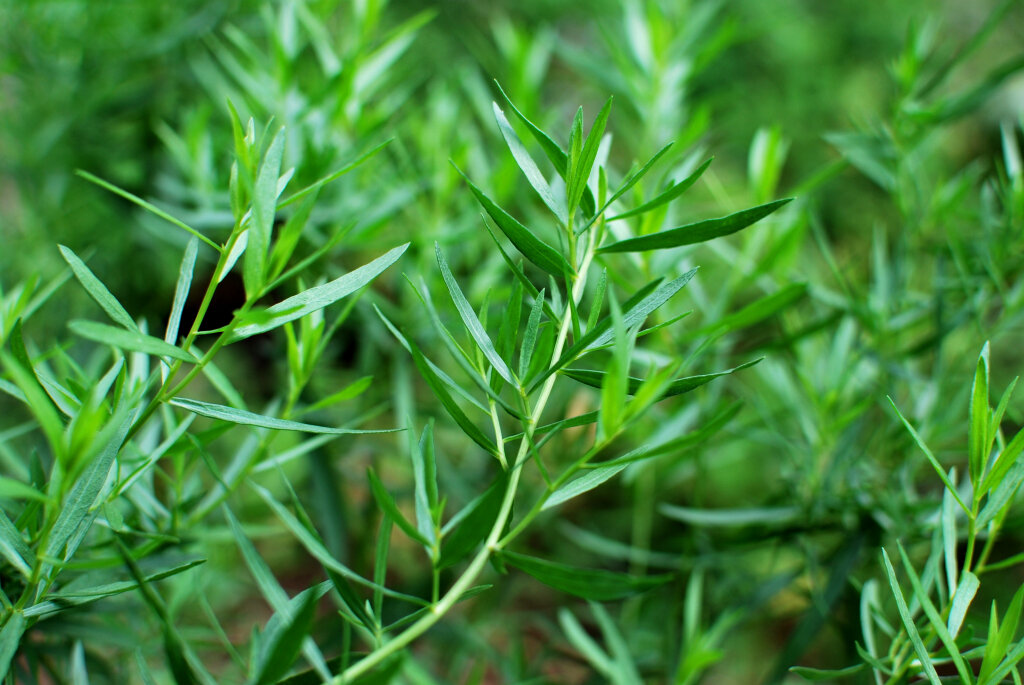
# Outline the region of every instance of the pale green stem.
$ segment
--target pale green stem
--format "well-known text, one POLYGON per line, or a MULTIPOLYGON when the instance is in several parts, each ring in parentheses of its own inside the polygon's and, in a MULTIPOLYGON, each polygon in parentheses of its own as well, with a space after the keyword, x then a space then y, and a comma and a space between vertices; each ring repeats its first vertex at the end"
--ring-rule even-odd
MULTIPOLYGON (((429 629, 457 603, 464 593, 470 589, 487 564, 492 554, 500 550, 505 541, 498 542, 511 513, 521 474, 523 462, 529 458, 529 448, 533 433, 552 391, 557 374, 553 374, 546 379, 530 417, 528 429, 519 447, 499 513, 483 546, 460 577, 452 586, 440 601, 432 605, 430 613, 421 618, 392 640, 378 648, 331 680, 329 685, 342 685, 366 673, 409 644, 429 629)), ((576 302, 582 295, 586 274, 592 260, 595 243, 591 239, 570 296, 576 302)), ((571 324, 571 312, 567 303, 551 358, 552 365, 558 360, 565 344, 571 324)))

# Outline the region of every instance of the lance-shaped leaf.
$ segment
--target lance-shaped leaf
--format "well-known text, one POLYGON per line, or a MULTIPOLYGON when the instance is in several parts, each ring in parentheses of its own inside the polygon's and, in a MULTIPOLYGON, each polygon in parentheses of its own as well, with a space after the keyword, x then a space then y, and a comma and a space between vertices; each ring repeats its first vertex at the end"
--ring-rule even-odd
POLYGON ((760 220, 790 202, 793 197, 775 201, 719 218, 704 220, 653 234, 623 240, 600 248, 599 253, 631 252, 664 249, 699 243, 734 233, 760 220))
POLYGON ((174 398, 168 403, 202 416, 241 425, 246 425, 277 430, 284 430, 322 434, 355 434, 396 432, 405 429, 391 429, 369 430, 328 427, 271 417, 223 405, 182 398, 174 398))
POLYGON ((61 510, 51 530, 44 553, 47 558, 60 559, 66 545, 86 518, 97 497, 107 480, 111 467, 127 436, 130 427, 136 414, 132 412, 122 416, 115 415, 110 421, 121 421, 102 448, 89 464, 76 482, 65 500, 65 505, 61 510))
POLYGON ((401 257, 410 243, 406 243, 391 250, 369 263, 325 284, 313 287, 272 306, 265 311, 266 318, 260 322, 239 327, 231 333, 228 342, 235 342, 271 330, 291 321, 323 308, 361 289, 401 257))
POLYGON ((464 324, 478 346, 497 373, 506 381, 513 386, 518 385, 518 381, 496 350, 473 309, 461 290, 440 250, 440 246, 435 241, 435 253, 441 271, 442 277, 464 324))
POLYGON ((0 672, 8 673, 11 662, 20 644, 22 636, 27 628, 27 622, 22 612, 16 610, 9 616, 0 632, 0 672))
POLYGON ((461 170, 455 167, 465 180, 481 205, 499 228, 520 252, 530 261, 543 270, 554 276, 559 277, 572 275, 573 269, 560 252, 543 241, 498 205, 478 188, 461 170))
POLYGON ((567 483, 555 490, 541 508, 545 510, 559 505, 597 487, 615 476, 628 466, 627 462, 590 470, 582 476, 567 483))
POLYGON ((371 467, 367 472, 372 494, 381 510, 404 532, 411 538, 428 547, 432 544, 405 516, 398 507, 393 497, 387 490, 371 467))
MULTIPOLYGON (((569 178, 567 182, 567 198, 570 213, 580 204, 584 190, 588 188, 587 184, 596 158, 599 145, 605 129, 613 98, 609 97, 596 118, 578 156, 574 154, 570 160, 569 178)), ((576 132, 576 126, 574 121, 574 132, 576 132)))
MULTIPOLYGON (((764 358, 762 357, 733 368, 713 373, 684 377, 671 381, 667 386, 661 397, 669 397, 689 392, 717 378, 757 364, 764 358)), ((561 373, 586 385, 597 388, 601 388, 607 375, 605 371, 577 369, 564 369, 561 373)), ((631 376, 628 380, 628 394, 632 395, 636 393, 645 381, 631 376)))
MULTIPOLYGON (((511 101, 500 85, 495 81, 496 86, 503 99, 509 106, 513 112, 527 128, 539 144, 549 160, 563 179, 567 179, 568 167, 568 154, 547 134, 526 117, 511 101)), ((596 203, 589 188, 585 186, 581 203, 584 214, 592 217, 595 213, 596 203)))
POLYGON ((895 575, 895 571, 887 554, 883 548, 882 556, 888 581, 896 602, 899 615, 926 677, 932 685, 942 685, 927 649, 917 628, 906 601, 895 575))
POLYGON ((195 264, 198 252, 198 241, 195 237, 188 242, 179 270, 179 276, 177 282, 171 311, 166 329, 164 341, 173 346, 177 341, 181 317, 189 292, 193 278, 195 264))
POLYGON ((191 354, 180 348, 156 337, 147 335, 136 330, 127 330, 95 322, 83 320, 74 320, 69 323, 69 327, 72 332, 84 338, 123 349, 158 356, 163 356, 187 362, 195 363, 197 359, 191 354))
POLYGON ((969 608, 980 586, 980 582, 976 575, 966 570, 962 576, 953 596, 947 622, 947 628, 950 635, 954 638, 958 635, 969 608))
POLYGON ((953 637, 948 630, 939 611, 934 605, 929 596, 904 549, 900 543, 899 550, 904 567, 912 586, 915 597, 921 605, 933 629, 952 659, 963 682, 971 683, 970 669, 965 662, 953 637))
POLYGON ((246 292, 251 297, 257 296, 263 285, 266 272, 266 266, 278 195, 278 181, 284 146, 284 137, 279 130, 274 136, 261 163, 253 189, 252 206, 252 214, 248 231, 248 241, 245 254, 243 273, 246 292))
POLYGON ((256 660, 256 670, 248 682, 252 685, 271 685, 280 681, 287 673, 296 659, 303 644, 311 629, 317 602, 322 595, 328 590, 329 583, 307 589, 288 602, 287 611, 276 613, 267 624, 256 660))
POLYGON ((500 130, 513 157, 531 185, 536 191, 544 203, 564 225, 567 221, 566 206, 557 201, 546 179, 513 129, 498 104, 492 103, 494 114, 500 130))
POLYGON ((969 471, 971 482, 976 488, 980 486, 983 470, 988 457, 986 447, 990 445, 987 433, 989 426, 990 413, 988 384, 989 380, 989 346, 986 342, 977 360, 975 377, 973 382, 970 411, 969 438, 969 471))
POLYGON ((415 364, 435 395, 441 402, 447 412, 459 426, 465 434, 489 453, 497 458, 499 454, 497 447, 464 413, 448 392, 443 382, 437 375, 419 349, 412 341, 407 339, 409 349, 415 364))
POLYGON ((137 331, 138 327, 132 318, 116 298, 70 248, 60 245, 59 249, 76 277, 89 294, 113 320, 129 330, 137 331))
POLYGON ((501 560, 527 573, 543 583, 568 594, 597 601, 609 601, 620 599, 640 593, 668 582, 673 577, 670 573, 653 576, 636 576, 603 570, 583 569, 513 552, 503 551, 500 555, 501 560))
POLYGON ((413 466, 414 486, 414 495, 417 530, 432 544, 436 541, 435 522, 435 513, 438 507, 438 492, 437 473, 433 434, 433 420, 426 424, 418 444, 415 440, 415 436, 410 425, 410 449, 413 466))
MULTIPOLYGON (((136 590, 138 586, 136 582, 125 580, 100 585, 61 591, 47 595, 48 599, 26 608, 24 613, 27 618, 40 617, 47 617, 68 609, 86 604, 108 597, 136 590)), ((152 582, 173 576, 205 563, 206 559, 194 559, 152 573, 145 578, 147 582, 152 582)))
MULTIPOLYGON (((609 218, 608 221, 613 221, 640 215, 664 205, 676 199, 692 186, 704 173, 712 162, 714 158, 709 158, 692 173, 684 179, 650 200, 631 210, 621 213, 609 218)), ((648 165, 641 171, 646 171, 648 165)), ((657 155, 652 161, 656 161, 657 155)))

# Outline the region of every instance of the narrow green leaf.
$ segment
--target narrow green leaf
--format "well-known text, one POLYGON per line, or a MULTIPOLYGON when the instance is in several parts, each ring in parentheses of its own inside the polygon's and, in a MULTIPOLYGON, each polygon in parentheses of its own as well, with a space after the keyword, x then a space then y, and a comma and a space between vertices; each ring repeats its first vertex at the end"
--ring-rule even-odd
POLYGON ((235 541, 249 570, 255 580, 261 594, 274 611, 279 612, 286 607, 289 597, 277 581, 268 565, 259 554, 240 524, 226 504, 221 507, 235 541))
POLYGON ((808 288, 807 283, 791 283, 776 292, 763 297, 724 317, 694 332, 692 336, 700 336, 715 331, 730 332, 751 326, 772 316, 785 309, 801 299, 807 294, 808 288))
POLYGON ((309 289, 269 307, 265 312, 270 315, 266 321, 237 328, 230 334, 228 342, 232 343, 275 328, 332 304, 340 299, 357 291, 366 285, 400 258, 410 243, 406 243, 389 251, 380 257, 332 281, 309 289))
POLYGON ((447 412, 467 436, 489 453, 497 458, 499 453, 493 441, 489 438, 467 417, 448 392, 440 378, 434 372, 427 360, 413 342, 407 339, 414 362, 420 372, 447 412))
POLYGON ((600 319, 604 301, 607 290, 607 282, 608 278, 607 269, 602 269, 598 282, 597 289, 588 314, 586 325, 587 332, 595 327, 600 319))
POLYGON ((1024 429, 1020 429, 1006 445, 997 457, 992 468, 985 477, 979 489, 979 494, 987 493, 996 488, 1004 481, 1024 450, 1024 429))
POLYGON ((599 248, 598 253, 634 252, 670 248, 699 243, 734 233, 760 220, 794 199, 788 198, 775 201, 723 217, 701 221, 656 233, 624 240, 599 248))
POLYGON ((972 389, 972 396, 970 410, 969 441, 969 465, 971 482, 976 488, 981 486, 982 475, 988 456, 985 452, 985 446, 989 444, 988 435, 990 416, 988 384, 989 376, 989 347, 987 341, 978 358, 972 389))
MULTIPOLYGON (((136 590, 139 586, 133 579, 82 588, 70 589, 48 594, 47 600, 33 605, 24 610, 25 618, 43 618, 102 599, 136 590)), ((206 563, 206 559, 193 559, 186 562, 176 564, 145 576, 146 582, 150 583, 176 575, 206 563)))
POLYGON ((75 334, 87 339, 123 349, 147 354, 155 356, 168 357, 192 363, 199 361, 192 354, 161 339, 141 333, 137 330, 126 330, 92 321, 80 320, 73 320, 68 325, 69 329, 75 334))
POLYGON ((576 208, 582 199, 583 193, 588 186, 588 181, 593 168, 597 153, 609 116, 613 98, 609 97, 603 106, 591 127, 574 169, 570 172, 568 205, 570 212, 576 208))
MULTIPOLYGON (((609 221, 614 221, 639 215, 671 202, 680 196, 694 184, 704 173, 713 161, 713 157, 705 161, 692 173, 680 182, 648 201, 631 210, 616 215, 607 219, 609 221)), ((657 156, 649 164, 657 160, 657 156)))
POLYGON ((275 281, 284 270, 292 256, 311 215, 317 200, 317 193, 313 192, 305 198, 298 208, 287 220, 281 228, 270 252, 268 268, 268 280, 275 281))
POLYGON ((0 347, 0 361, 13 380, 14 386, 1 379, 0 388, 27 404, 31 410, 34 418, 43 432, 57 460, 62 460, 66 452, 64 440, 64 424, 59 415, 52 400, 47 396, 27 358, 27 353, 23 355, 17 351, 23 346, 14 344, 21 337, 15 334, 20 330, 20 321, 10 339, 12 350, 21 360, 10 355, 0 347))
MULTIPOLYGON (((730 369, 713 373, 685 377, 673 380, 668 384, 661 396, 665 398, 686 393, 706 384, 715 379, 755 365, 761 361, 762 357, 730 369)), ((560 373, 591 387, 599 388, 602 386, 607 375, 605 371, 581 369, 563 369, 560 373)), ((646 379, 631 377, 628 380, 628 394, 635 395, 646 379)))
POLYGON ((980 581, 971 571, 965 571, 962 575, 953 597, 947 623, 948 632, 955 638, 959 633, 968 610, 980 586, 980 581))
POLYGON ((597 487, 615 476, 629 465, 624 463, 590 470, 582 476, 575 479, 558 488, 547 499, 541 509, 545 510, 557 506, 597 487))
POLYGON ((566 608, 561 608, 558 613, 559 623, 566 637, 572 645, 581 653, 588 664, 609 682, 624 685, 616 676, 616 668, 611 659, 583 627, 575 616, 566 608))
POLYGON ((887 397, 891 405, 904 425, 911 434, 916 443, 920 447, 946 487, 957 502, 969 517, 973 516, 972 511, 965 505, 956 490, 947 477, 944 470, 939 463, 937 459, 914 428, 900 412, 891 397, 887 397))
POLYGON ((8 674, 11 662, 18 649, 23 635, 27 627, 27 622, 23 614, 19 611, 13 611, 0 631, 0 673, 8 674))
POLYGON ((918 631, 896 578, 894 569, 884 549, 882 549, 882 555, 887 578, 896 601, 898 611, 909 638, 916 653, 925 676, 932 685, 942 685, 932 663, 931 658, 918 631))
POLYGON ((904 567, 912 584, 914 594, 924 611, 936 634, 949 654, 963 682, 970 684, 973 682, 972 673, 961 655, 954 639, 947 629, 945 623, 929 597, 924 587, 903 547, 899 544, 899 550, 904 567))
POLYGON ((666 583, 674 577, 670 573, 653 576, 638 576, 602 570, 583 569, 508 551, 502 551, 500 555, 501 560, 527 573, 543 583, 568 594, 597 601, 610 601, 634 595, 666 583))
POLYGON ((592 220, 579 231, 579 234, 586 230, 617 200, 628 191, 647 174, 654 165, 674 144, 674 142, 670 142, 663 147, 638 170, 627 177, 622 184, 595 214, 592 220))
POLYGON ((527 259, 546 272, 557 277, 568 276, 573 273, 573 269, 560 252, 540 239, 487 196, 456 166, 456 169, 465 180, 476 197, 487 213, 511 242, 527 259))
POLYGON ((567 223, 567 216, 566 207, 557 201, 547 181, 509 123, 502 110, 496 102, 492 102, 494 115, 503 137, 517 164, 545 204, 563 224, 567 223))
POLYGON ((60 245, 59 248, 65 260, 71 268, 75 276, 87 292, 108 315, 112 320, 131 331, 139 331, 133 319, 119 302, 76 254, 68 247, 60 245))
POLYGON ((252 214, 248 229, 248 239, 243 268, 243 274, 246 292, 250 298, 254 298, 260 293, 265 281, 267 261, 278 196, 278 182, 283 153, 285 136, 279 130, 273 137, 258 171, 253 189, 252 204, 252 214))
MULTIPOLYGON (((508 362, 510 367, 513 363, 514 354, 517 342, 522 313, 523 300, 525 296, 525 289, 521 282, 516 281, 500 322, 498 335, 495 347, 499 355, 508 362)), ((499 392, 502 386, 502 379, 495 374, 491 379, 491 389, 495 392, 499 392)))
POLYGON ((253 685, 273 685, 279 682, 289 671, 297 658, 304 641, 310 632, 318 600, 322 594, 314 587, 306 590, 295 597, 290 604, 289 609, 290 616, 277 615, 282 617, 282 627, 278 630, 267 630, 264 634, 264 644, 258 669, 250 681, 253 685))
POLYGON ((373 380, 373 376, 364 376, 346 386, 339 391, 305 408, 302 413, 309 413, 327 408, 340 402, 352 399, 361 395, 372 385, 373 380))
POLYGON ((334 181, 358 167, 373 157, 390 143, 392 139, 388 139, 360 155, 354 160, 344 165, 336 171, 306 187, 296 192, 285 199, 278 203, 278 208, 282 208, 295 202, 311 193, 318 192, 321 187, 334 181))
POLYGON ((626 397, 628 390, 628 373, 635 340, 635 329, 628 332, 623 322, 621 308, 613 294, 609 299, 613 341, 611 358, 608 362, 602 380, 600 398, 598 429, 599 439, 607 441, 617 434, 621 427, 625 413, 626 397))
POLYGON ((271 417, 223 405, 209 403, 183 398, 175 398, 168 402, 173 405, 202 416, 241 425, 246 425, 278 430, 284 430, 323 434, 338 434, 389 433, 405 429, 392 429, 366 430, 328 427, 298 422, 271 417))
POLYGON ((545 302, 545 290, 541 289, 535 298, 524 334, 523 342, 520 349, 519 372, 519 377, 526 379, 530 367, 530 363, 536 344, 543 309, 545 302))
POLYGON ((859 664, 841 669, 830 670, 799 666, 792 666, 789 671, 809 681, 817 682, 820 681, 829 681, 853 675, 863 670, 867 666, 864 664, 859 664))
MULTIPOLYGON (((122 419, 114 433, 90 463, 71 489, 50 532, 44 556, 62 560, 65 546, 88 515, 106 481, 115 458, 122 446, 135 416, 134 410, 122 419)), ((119 419, 116 414, 110 421, 119 419)))
POLYGON ((411 538, 424 545, 429 547, 431 543, 404 515, 398 507, 394 499, 378 478, 372 468, 368 468, 367 472, 372 494, 380 509, 411 538))
POLYGON ((45 503, 48 499, 45 494, 33 487, 16 479, 11 478, 4 476, 0 476, 0 497, 4 498, 33 500, 45 503))
POLYGON ((983 507, 977 516, 975 526, 977 530, 984 530, 986 526, 1008 506, 1010 505, 1018 490, 1024 482, 1024 462, 1019 459, 1014 462, 1009 470, 996 486, 990 491, 983 507))
MULTIPOLYGON (((436 538, 434 517, 433 513, 438 505, 438 487, 433 435, 433 420, 427 422, 419 441, 411 440, 410 450, 413 464, 414 488, 414 495, 417 529, 433 545, 436 538)), ((410 425, 410 438, 414 436, 410 425)))
POLYGON ((661 504, 657 509, 665 516, 697 527, 732 527, 772 525, 790 522, 800 517, 803 513, 801 509, 795 506, 727 509, 703 509, 661 504))
POLYGON ((79 176, 105 189, 130 201, 149 212, 188 232, 194 237, 204 242, 218 252, 222 249, 212 240, 186 224, 150 203, 90 173, 79 169, 75 173, 79 176))
POLYGON ((193 277, 198 250, 198 242, 197 238, 192 238, 187 244, 179 270, 179 274, 164 339, 169 345, 176 346, 182 312, 186 303, 193 277))
POLYGON ((33 559, 33 554, 18 528, 11 522, 6 513, 0 510, 0 555, 28 580, 32 571, 28 565, 28 560, 33 559))
MULTIPOLYGON (((554 140, 531 121, 513 104, 498 82, 494 81, 496 87, 502 97, 514 113, 527 128, 539 144, 549 160, 563 179, 567 179, 568 167, 568 155, 554 140)), ((595 202, 589 188, 585 188, 581 204, 586 215, 592 217, 595 213, 595 202)))
POLYGON ((460 561, 470 554, 487 536, 498 516, 507 485, 507 480, 504 471, 488 488, 485 492, 469 503, 447 523, 444 529, 444 537, 438 569, 444 569, 460 561))
POLYGON ((979 684, 991 682, 990 677, 993 671, 1007 653, 1015 639, 1024 603, 1024 585, 1022 585, 1014 595, 1007 609, 1002 624, 995 635, 989 634, 984 656, 978 678, 979 684))
MULTIPOLYGON (((318 537, 311 532, 282 504, 266 489, 254 483, 250 483, 250 487, 254 490, 302 545, 329 573, 333 572, 346 579, 372 589, 379 589, 384 595, 422 606, 430 604, 419 598, 385 588, 360 576, 333 557, 318 537)), ((352 597, 347 583, 334 583, 348 589, 344 592, 339 588, 343 598, 347 596, 352 597)))
POLYGON ((441 271, 442 277, 464 324, 478 346, 497 373, 511 385, 518 385, 518 381, 496 350, 473 309, 463 293, 451 272, 438 244, 435 241, 435 253, 441 271))

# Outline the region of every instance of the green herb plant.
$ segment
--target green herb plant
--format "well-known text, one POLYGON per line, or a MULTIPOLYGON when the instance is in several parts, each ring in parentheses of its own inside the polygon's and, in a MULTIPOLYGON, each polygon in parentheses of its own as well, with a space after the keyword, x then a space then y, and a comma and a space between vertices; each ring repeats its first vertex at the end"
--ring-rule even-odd
MULTIPOLYGON (((201 563, 186 540, 243 482, 255 465, 265 458, 277 431, 295 431, 336 436, 368 431, 350 427, 330 427, 297 421, 300 397, 331 338, 352 309, 346 306, 329 325, 322 310, 357 292, 401 257, 407 246, 395 247, 363 266, 265 306, 270 294, 295 281, 306 265, 325 255, 334 242, 294 264, 291 257, 310 211, 293 210, 278 231, 274 229, 277 212, 311 195, 331 177, 285 195, 291 172, 280 168, 286 135, 269 125, 259 136, 251 118, 246 126, 235 116, 235 156, 230 191, 235 226, 221 245, 150 203, 89 174, 83 176, 141 206, 190 234, 164 335, 150 335, 145 322, 134 318, 71 247, 60 248, 72 274, 111 321, 73 320, 67 325, 77 337, 100 344, 82 366, 73 355, 75 349, 40 354, 25 335, 23 323, 51 297, 64 277, 34 293, 32 283, 15 289, 3 297, 0 387, 32 418, 6 435, 40 432, 44 443, 21 454, 5 444, 4 496, 23 505, 14 517, 0 516, 3 560, 0 630, 0 670, 19 683, 64 676, 52 658, 63 633, 75 634, 76 608, 138 588, 161 622, 167 662, 177 682, 215 682, 177 628, 173 613, 150 583, 188 570, 201 563), (276 329, 286 331, 291 383, 273 415, 250 411, 235 386, 213 361, 224 347, 276 329), (213 464, 206 446, 225 428, 189 433, 197 416, 259 429, 259 441, 237 452, 233 462, 223 471, 213 464), (247 297, 226 326, 204 331, 203 321, 222 281, 231 270, 241 271, 247 297), (182 320, 200 250, 214 254, 215 264, 192 323, 183 329, 182 320), (188 399, 184 394, 200 376, 223 397, 224 404, 188 399), (124 564, 129 577, 113 582, 92 571, 124 564), (203 486, 203 473, 210 469, 216 476, 213 489, 203 486)), ((273 655, 253 667, 261 682, 291 665, 279 644, 293 636, 286 631, 265 642, 273 655)), ((323 409, 345 398, 344 391, 300 410, 323 409)), ((75 642, 70 657, 75 669, 84 668, 82 643, 75 642)))

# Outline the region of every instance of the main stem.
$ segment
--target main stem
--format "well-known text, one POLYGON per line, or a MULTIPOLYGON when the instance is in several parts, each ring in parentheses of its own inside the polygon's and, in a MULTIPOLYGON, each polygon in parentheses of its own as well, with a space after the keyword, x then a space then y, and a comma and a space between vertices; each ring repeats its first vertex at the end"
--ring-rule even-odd
MULTIPOLYGON (((529 419, 529 423, 515 459, 511 464, 511 474, 498 515, 483 546, 460 577, 437 603, 431 605, 431 611, 392 640, 373 651, 330 681, 330 685, 342 685, 366 673, 422 635, 444 616, 472 586, 485 567, 492 554, 500 550, 510 539, 499 540, 511 513, 523 467, 529 455, 529 448, 535 430, 552 391, 557 374, 552 374, 545 381, 529 419)), ((587 243, 586 251, 578 273, 573 276, 573 286, 570 296, 574 302, 578 302, 584 287, 588 270, 593 258, 595 242, 592 238, 587 243)), ((571 325, 571 308, 568 302, 563 314, 557 339, 552 352, 550 364, 556 363, 562 353, 571 325)), ((571 247, 575 247, 575 239, 570 237, 571 247)))

